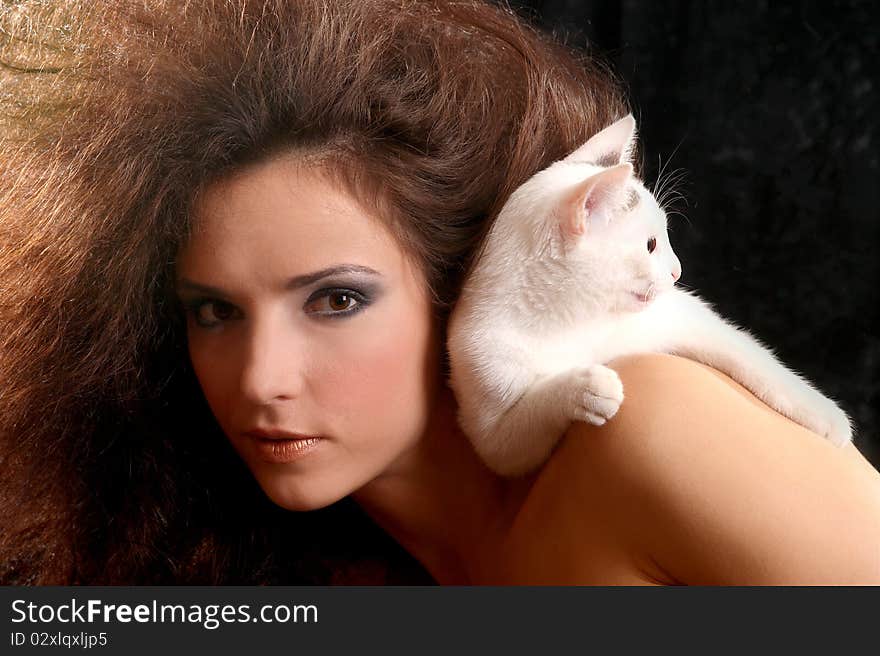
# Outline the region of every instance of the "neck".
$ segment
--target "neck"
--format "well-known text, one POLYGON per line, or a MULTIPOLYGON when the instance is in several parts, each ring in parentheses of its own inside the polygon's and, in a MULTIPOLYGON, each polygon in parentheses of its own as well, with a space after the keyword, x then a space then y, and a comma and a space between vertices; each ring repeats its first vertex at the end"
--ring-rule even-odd
POLYGON ((530 478, 504 479, 494 474, 478 459, 466 437, 460 430, 455 419, 455 402, 451 391, 443 385, 437 397, 429 427, 421 440, 384 473, 353 494, 354 499, 375 521, 417 559, 440 584, 469 584, 479 579, 484 564, 492 561, 530 486, 530 478))

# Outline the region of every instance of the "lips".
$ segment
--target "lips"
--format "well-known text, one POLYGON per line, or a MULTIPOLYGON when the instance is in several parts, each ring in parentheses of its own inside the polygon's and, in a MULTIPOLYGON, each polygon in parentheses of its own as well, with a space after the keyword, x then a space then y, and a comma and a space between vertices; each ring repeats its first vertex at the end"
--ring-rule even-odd
POLYGON ((297 433, 275 428, 256 428, 244 432, 244 434, 255 439, 274 440, 301 440, 320 439, 320 436, 302 433, 297 433))
POLYGON ((299 433, 278 429, 253 429, 242 433, 246 437, 254 454, 261 460, 274 464, 289 463, 302 459, 317 448, 324 440, 321 436, 299 433))
POLYGON ((656 299, 657 295, 664 290, 659 288, 653 283, 651 283, 647 290, 643 292, 630 292, 640 303, 646 304, 656 299))

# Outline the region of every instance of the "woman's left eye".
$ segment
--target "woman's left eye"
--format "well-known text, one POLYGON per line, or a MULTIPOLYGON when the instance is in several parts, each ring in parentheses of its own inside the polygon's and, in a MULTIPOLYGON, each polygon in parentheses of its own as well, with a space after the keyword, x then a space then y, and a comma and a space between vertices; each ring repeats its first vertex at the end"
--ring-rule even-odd
POLYGON ((184 302, 184 309, 193 319, 198 326, 202 328, 216 328, 220 326, 224 323, 235 319, 237 314, 237 308, 229 303, 218 299, 198 298, 191 301, 184 302))
POLYGON ((305 309, 319 315, 337 317, 353 315, 367 305, 367 299, 357 291, 346 289, 331 289, 319 291, 309 299, 305 309))

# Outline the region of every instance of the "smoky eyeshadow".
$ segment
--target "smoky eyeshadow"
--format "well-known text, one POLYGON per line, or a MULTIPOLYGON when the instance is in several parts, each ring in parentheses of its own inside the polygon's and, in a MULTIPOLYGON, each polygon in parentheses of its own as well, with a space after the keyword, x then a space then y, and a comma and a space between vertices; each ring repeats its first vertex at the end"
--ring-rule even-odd
POLYGON ((374 301, 384 293, 384 285, 373 279, 373 276, 347 276, 345 277, 330 277, 314 283, 315 290, 309 297, 309 302, 319 297, 324 290, 330 289, 343 291, 349 290, 363 297, 366 301, 370 302, 374 301))

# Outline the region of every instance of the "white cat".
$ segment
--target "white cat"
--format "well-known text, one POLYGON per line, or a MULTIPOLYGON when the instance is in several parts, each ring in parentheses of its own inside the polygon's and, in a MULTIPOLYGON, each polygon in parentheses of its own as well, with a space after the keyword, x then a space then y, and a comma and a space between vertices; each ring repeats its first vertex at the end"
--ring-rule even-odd
POLYGON ((519 475, 543 463, 572 420, 601 425, 616 413, 624 395, 618 374, 603 364, 619 356, 642 352, 661 352, 681 355, 705 363, 729 375, 777 411, 840 446, 852 439, 849 418, 836 404, 782 364, 751 335, 720 317, 697 296, 674 286, 682 271, 667 236, 665 211, 633 173, 630 156, 635 137, 635 121, 630 115, 607 127, 567 157, 542 170, 516 189, 500 212, 450 318, 448 341, 451 370, 450 384, 459 403, 459 422, 485 464, 502 475, 519 475))

